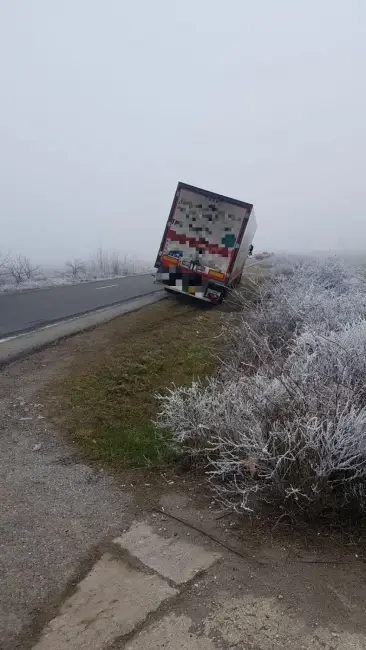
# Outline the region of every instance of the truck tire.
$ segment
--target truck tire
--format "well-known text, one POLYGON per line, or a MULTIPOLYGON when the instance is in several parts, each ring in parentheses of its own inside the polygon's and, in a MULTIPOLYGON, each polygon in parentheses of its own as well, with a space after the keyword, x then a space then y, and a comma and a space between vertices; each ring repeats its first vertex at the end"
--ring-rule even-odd
POLYGON ((226 297, 227 293, 227 289, 225 288, 222 292, 217 304, 221 305, 223 301, 226 297))

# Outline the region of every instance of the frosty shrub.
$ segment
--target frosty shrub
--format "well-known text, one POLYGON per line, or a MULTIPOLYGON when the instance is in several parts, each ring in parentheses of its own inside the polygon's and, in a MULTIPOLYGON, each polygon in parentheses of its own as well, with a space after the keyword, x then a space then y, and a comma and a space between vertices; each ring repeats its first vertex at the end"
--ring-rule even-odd
POLYGON ((227 347, 231 352, 230 373, 233 366, 245 371, 245 364, 254 364, 256 368, 260 365, 277 350, 280 357, 284 358, 297 335, 307 326, 318 332, 338 331, 342 326, 366 315, 366 284, 364 279, 356 277, 352 270, 335 258, 319 261, 306 259, 294 259, 279 259, 274 266, 271 278, 257 287, 257 299, 255 304, 239 294, 237 299, 242 301, 241 317, 228 319, 225 335, 227 347))
POLYGON ((173 445, 184 454, 203 464, 208 478, 224 503, 245 511, 256 510, 264 502, 279 506, 283 512, 302 513, 309 517, 335 513, 366 510, 366 302, 364 285, 336 259, 317 262, 303 260, 286 266, 278 266, 265 284, 260 288, 257 303, 249 305, 245 304, 235 326, 228 326, 224 333, 229 350, 217 375, 204 383, 194 383, 191 387, 174 389, 161 396, 157 424, 170 432, 173 445))
POLYGON ((108 253, 100 247, 96 254, 87 261, 76 258, 67 261, 64 269, 55 269, 41 270, 39 266, 34 266, 27 257, 19 255, 14 256, 9 253, 0 255, 0 292, 30 289, 38 289, 47 287, 67 285, 78 283, 150 272, 151 266, 147 263, 133 258, 126 255, 122 256, 117 252, 108 253))

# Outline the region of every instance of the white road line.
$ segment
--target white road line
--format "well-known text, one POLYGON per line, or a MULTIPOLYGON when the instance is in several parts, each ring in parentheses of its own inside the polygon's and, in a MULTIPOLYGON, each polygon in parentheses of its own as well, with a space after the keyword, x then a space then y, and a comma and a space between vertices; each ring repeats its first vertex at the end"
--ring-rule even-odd
POLYGON ((119 285, 117 284, 110 284, 112 285, 107 285, 100 287, 96 287, 96 290, 100 290, 108 288, 116 287, 119 285))
POLYGON ((62 323, 67 323, 71 321, 75 320, 79 317, 77 316, 71 318, 66 320, 60 321, 43 326, 37 329, 31 330, 14 335, 4 338, 0 339, 0 344, 15 339, 34 334, 34 333, 42 331, 46 329, 52 328, 62 323))
MULTIPOLYGON (((30 336, 41 331, 55 327, 62 324, 66 324, 83 318, 90 315, 106 311, 115 305, 106 305, 106 306, 87 312, 84 314, 77 314, 66 319, 62 319, 59 321, 42 326, 39 328, 30 330, 16 334, 0 339, 0 344, 5 343, 11 340, 16 339, 27 336, 30 336)), ((135 298, 131 298, 131 301, 140 297, 138 296, 135 298)))
MULTIPOLYGON (((32 337, 32 336, 40 333, 41 331, 56 327, 60 325, 65 325, 74 321, 83 320, 103 313, 109 311, 114 310, 114 312, 117 316, 134 310, 133 303, 149 300, 150 297, 154 297, 155 294, 162 294, 162 291, 156 291, 141 296, 137 296, 128 300, 126 300, 119 304, 106 306, 86 313, 73 316, 69 318, 45 325, 37 329, 30 330, 1 338, 0 339, 0 346, 12 340, 19 339, 25 337, 32 337), (119 314, 115 312, 116 308, 122 308, 122 312, 119 314), (127 308, 132 304, 132 310, 127 308)), ((98 321, 98 325, 104 321, 98 321)), ((161 299, 166 296, 161 295, 161 299)), ((2 359, 0 355, 0 364, 2 359)), ((145 303, 150 305, 150 302, 145 303)))
POLYGON ((15 336, 11 336, 4 338, 0 339, 0 344, 16 338, 17 338, 16 334, 15 336))

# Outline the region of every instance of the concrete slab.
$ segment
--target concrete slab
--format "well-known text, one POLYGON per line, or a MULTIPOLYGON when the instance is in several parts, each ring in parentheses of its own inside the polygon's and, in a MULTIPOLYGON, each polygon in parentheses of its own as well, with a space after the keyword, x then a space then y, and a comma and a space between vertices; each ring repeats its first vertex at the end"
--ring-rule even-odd
POLYGON ((123 648, 126 650, 216 650, 217 647, 212 640, 206 636, 197 634, 192 631, 193 622, 189 617, 184 615, 178 616, 172 614, 159 621, 158 624, 152 625, 142 632, 123 648))
POLYGON ((165 600, 175 595, 176 591, 157 575, 148 575, 128 567, 109 554, 104 554, 78 586, 76 593, 69 597, 62 606, 59 615, 50 622, 43 632, 40 641, 34 646, 34 650, 100 650, 117 638, 130 632, 165 600))
POLYGON ((115 539, 114 543, 127 550, 147 566, 156 571, 161 575, 171 580, 177 584, 181 584, 190 580, 200 571, 208 568, 222 556, 218 553, 210 552, 201 547, 175 537, 171 538, 165 538, 155 533, 151 526, 143 522, 138 522, 133 525, 130 530, 120 537, 115 539))

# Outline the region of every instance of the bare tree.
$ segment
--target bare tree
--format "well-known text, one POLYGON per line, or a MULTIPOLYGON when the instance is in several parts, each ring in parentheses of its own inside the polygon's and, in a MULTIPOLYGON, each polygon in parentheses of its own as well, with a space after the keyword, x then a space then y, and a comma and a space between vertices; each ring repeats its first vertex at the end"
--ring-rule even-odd
POLYGON ((34 275, 38 270, 39 272, 39 266, 32 266, 31 262, 30 262, 29 258, 25 257, 21 257, 21 261, 24 277, 28 280, 32 279, 34 275))
POLYGON ((70 270, 73 279, 78 279, 81 275, 85 275, 86 273, 85 263, 81 260, 75 258, 74 260, 70 261, 67 262, 66 265, 70 270))
POLYGON ((39 268, 38 266, 34 266, 33 267, 28 257, 18 255, 14 258, 8 258, 5 264, 8 273, 13 279, 16 285, 18 285, 27 280, 32 279, 33 275, 39 268))
POLYGON ((10 252, 9 252, 5 254, 0 253, 0 272, 1 272, 5 269, 7 269, 7 267, 9 260, 10 256, 10 252))
POLYGON ((0 254, 0 282, 1 284, 5 282, 9 274, 8 270, 9 254, 10 253, 4 254, 0 254))
POLYGON ((102 246, 100 246, 97 251, 97 268, 98 272, 102 275, 104 275, 108 274, 108 270, 109 265, 108 254, 103 250, 102 246))
POLYGON ((121 274, 121 263, 118 252, 114 252, 111 256, 110 261, 110 271, 111 275, 116 276, 121 274))

